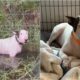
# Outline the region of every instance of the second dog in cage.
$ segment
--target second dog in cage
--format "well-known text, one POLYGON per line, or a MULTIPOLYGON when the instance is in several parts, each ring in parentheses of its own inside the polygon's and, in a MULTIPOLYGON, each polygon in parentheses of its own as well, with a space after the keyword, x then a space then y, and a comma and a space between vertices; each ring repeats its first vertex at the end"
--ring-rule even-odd
MULTIPOLYGON (((77 58, 80 58, 79 53, 80 53, 79 49, 80 51, 80 42, 79 37, 80 39, 80 34, 79 29, 80 31, 79 26, 80 26, 79 23, 79 19, 80 17, 76 17, 75 19, 75 17, 71 17, 67 16, 69 20, 68 23, 62 23, 58 25, 54 28, 50 37, 47 43, 50 44, 53 40, 57 39, 58 41, 62 46, 62 48, 60 50, 59 55, 62 59, 63 61, 63 65, 66 67, 71 67, 70 64, 72 60, 73 59, 69 58, 69 56, 77 58)), ((76 65, 75 66, 80 65, 80 63, 76 63, 76 65)), ((74 65, 72 66, 73 68, 74 66, 74 65)))

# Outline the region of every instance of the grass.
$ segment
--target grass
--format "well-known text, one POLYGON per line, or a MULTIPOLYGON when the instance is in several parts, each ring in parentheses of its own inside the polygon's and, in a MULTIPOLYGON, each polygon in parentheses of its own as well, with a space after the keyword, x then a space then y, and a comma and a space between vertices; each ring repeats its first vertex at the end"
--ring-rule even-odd
POLYGON ((16 80, 29 79, 31 80, 37 77, 35 75, 34 77, 31 73, 35 64, 36 64, 36 59, 33 58, 35 57, 31 58, 27 58, 27 59, 22 61, 21 65, 16 69, 14 69, 2 70, 1 68, 0 73, 0 80, 16 80))
MULTIPOLYGON (((19 56, 15 58, 20 58, 21 63, 20 64, 18 68, 17 69, 11 68, 6 69, 4 65, 4 68, 1 68, 0 71, 0 80, 28 80, 26 79, 31 80, 38 80, 38 76, 37 78, 36 74, 33 73, 34 66, 35 67, 37 66, 34 64, 37 64, 39 60, 38 58, 38 61, 36 60, 38 56, 39 57, 39 42, 40 38, 39 35, 40 35, 39 31, 39 27, 34 26, 34 28, 29 28, 29 42, 25 45, 21 54, 19 55, 17 55, 19 56)), ((1 34, 3 32, 2 36, 3 34, 4 36, 2 38, 6 36, 5 34, 7 33, 6 29, 4 34, 3 30, 2 32, 0 32, 1 34)), ((11 34, 7 35, 10 36, 10 35, 11 34)), ((38 70, 37 73, 38 75, 38 70)))
MULTIPOLYGON (((23 45, 23 49, 22 53, 16 56, 17 60, 18 58, 20 59, 20 63, 18 67, 17 68, 7 67, 6 69, 6 65, 3 65, 3 62, 7 63, 5 59, 6 59, 5 55, 4 58, 0 66, 0 80, 38 80, 39 76, 35 74, 38 74, 39 70, 38 72, 39 69, 36 71, 35 67, 37 66, 38 69, 40 67, 36 65, 38 64, 36 63, 39 63, 39 49, 40 33, 40 25, 35 25, 34 23, 30 25, 28 25, 29 27, 28 32, 29 30, 29 41, 24 47, 23 45)), ((12 36, 12 32, 16 30, 20 30, 20 29, 24 28, 25 25, 24 18, 22 15, 24 13, 28 10, 34 10, 34 11, 38 8, 35 6, 38 6, 37 3, 32 1, 30 2, 27 0, 11 0, 13 1, 9 0, 0 0, 0 38, 5 38, 11 36, 12 36), (7 10, 6 12, 5 8, 6 10, 6 5, 4 4, 7 4, 12 5, 11 9, 8 5, 7 10), (22 1, 27 1, 25 2, 20 2, 22 1), (8 10, 9 8, 9 12, 8 10)), ((0 58, 1 57, 3 56, 0 56, 0 58)), ((0 59, 1 62, 1 58, 0 59)), ((27 25, 26 26, 27 28, 27 25)))

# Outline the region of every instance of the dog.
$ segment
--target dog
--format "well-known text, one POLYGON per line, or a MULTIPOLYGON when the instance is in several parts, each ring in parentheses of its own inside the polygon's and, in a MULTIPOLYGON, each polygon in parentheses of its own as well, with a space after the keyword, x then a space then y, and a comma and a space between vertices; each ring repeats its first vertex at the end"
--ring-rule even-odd
MULTIPOLYGON (((62 46, 59 53, 59 57, 62 59, 63 63, 64 66, 67 67, 68 67, 68 66, 72 60, 74 56, 76 58, 74 59, 79 59, 80 57, 80 39, 79 41, 80 35, 80 31, 79 33, 80 29, 79 26, 80 28, 80 20, 79 22, 80 16, 76 17, 66 16, 68 19, 68 23, 62 23, 54 27, 54 28, 48 41, 47 42, 48 45, 50 45, 52 41, 57 40, 60 45, 62 46)), ((74 66, 78 65, 76 66, 80 65, 79 61, 78 64, 77 64, 74 66)))
POLYGON ((40 40, 40 58, 41 62, 40 60, 41 69, 40 76, 40 80, 54 80, 52 79, 58 80, 62 77, 63 73, 63 71, 60 65, 61 63, 61 59, 57 56, 53 54, 52 50, 49 45, 47 45, 44 41, 40 40))
POLYGON ((76 67, 75 67, 71 69, 63 76, 61 80, 80 80, 80 66, 76 67))
POLYGON ((23 30, 18 31, 14 31, 13 34, 13 36, 7 38, 1 39, 0 40, 0 54, 6 54, 13 58, 14 56, 15 58, 16 54, 20 53, 22 49, 23 44, 25 44, 28 40, 28 31, 27 31, 23 29, 23 30))

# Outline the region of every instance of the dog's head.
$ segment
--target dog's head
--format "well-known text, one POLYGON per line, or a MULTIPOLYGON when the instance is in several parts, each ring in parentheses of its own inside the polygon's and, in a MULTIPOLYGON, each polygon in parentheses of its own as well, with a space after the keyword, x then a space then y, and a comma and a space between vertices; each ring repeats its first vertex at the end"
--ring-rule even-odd
POLYGON ((80 26, 80 16, 76 17, 66 16, 68 19, 68 23, 73 27, 74 31, 75 33, 76 31, 80 26))
POLYGON ((27 42, 28 40, 28 31, 27 31, 23 29, 23 30, 18 31, 14 31, 14 35, 15 35, 17 40, 21 43, 23 44, 27 42))

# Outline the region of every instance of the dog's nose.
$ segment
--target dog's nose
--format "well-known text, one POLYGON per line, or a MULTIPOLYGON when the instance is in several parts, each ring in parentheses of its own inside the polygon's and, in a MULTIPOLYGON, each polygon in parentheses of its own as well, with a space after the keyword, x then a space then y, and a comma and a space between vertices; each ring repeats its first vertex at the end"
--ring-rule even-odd
POLYGON ((26 39, 25 42, 26 44, 28 41, 28 39, 26 39))

